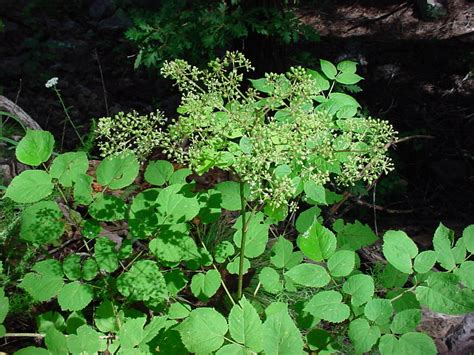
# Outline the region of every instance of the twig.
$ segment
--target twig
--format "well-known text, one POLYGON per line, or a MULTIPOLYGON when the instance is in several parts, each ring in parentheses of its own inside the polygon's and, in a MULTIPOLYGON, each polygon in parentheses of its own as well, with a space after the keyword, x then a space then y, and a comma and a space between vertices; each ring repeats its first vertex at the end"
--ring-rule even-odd
POLYGON ((373 23, 387 18, 393 15, 399 11, 407 7, 408 7, 409 3, 405 2, 391 11, 375 18, 367 19, 364 21, 353 26, 348 29, 347 32, 349 32, 359 27, 365 26, 371 23, 373 23))
POLYGON ((107 93, 106 89, 105 84, 103 73, 100 60, 98 54, 97 49, 95 49, 95 58, 98 64, 101 80, 103 91, 104 100, 106 111, 107 116, 109 116, 109 110, 108 106, 107 93))
POLYGON ((393 214, 408 214, 413 212, 414 210, 413 209, 405 210, 390 209, 379 205, 369 203, 360 199, 353 198, 355 199, 353 199, 356 204, 370 208, 371 208, 378 211, 382 211, 393 214))

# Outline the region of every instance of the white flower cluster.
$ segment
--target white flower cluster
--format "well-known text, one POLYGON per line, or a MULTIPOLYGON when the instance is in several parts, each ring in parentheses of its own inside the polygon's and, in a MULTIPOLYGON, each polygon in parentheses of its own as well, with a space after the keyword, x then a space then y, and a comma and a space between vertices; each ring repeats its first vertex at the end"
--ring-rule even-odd
POLYGON ((58 83, 58 79, 59 81, 58 77, 54 77, 50 79, 46 82, 45 87, 47 88, 51 88, 57 85, 58 83))

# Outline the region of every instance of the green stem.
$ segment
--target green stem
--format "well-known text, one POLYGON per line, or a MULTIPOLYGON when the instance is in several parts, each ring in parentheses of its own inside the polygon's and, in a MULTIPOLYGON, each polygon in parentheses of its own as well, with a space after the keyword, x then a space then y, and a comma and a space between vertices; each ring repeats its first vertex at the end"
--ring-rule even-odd
POLYGON ((240 253, 239 268, 238 283, 237 298, 238 302, 242 297, 243 285, 244 263, 245 247, 247 230, 246 211, 246 202, 244 194, 244 182, 240 182, 240 188, 241 210, 242 223, 241 238, 240 253))
POLYGON ((84 144, 83 140, 80 135, 68 112, 68 110, 66 107, 59 91, 55 86, 54 89, 58 97, 66 116, 71 125, 80 141, 82 146, 84 146, 84 144))

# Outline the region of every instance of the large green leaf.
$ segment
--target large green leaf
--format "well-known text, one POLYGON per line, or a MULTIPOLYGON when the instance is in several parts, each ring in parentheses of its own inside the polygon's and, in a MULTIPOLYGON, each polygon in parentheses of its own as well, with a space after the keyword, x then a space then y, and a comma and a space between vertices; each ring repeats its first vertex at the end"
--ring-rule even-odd
POLYGON ((464 286, 474 289, 474 261, 465 261, 454 272, 460 279, 464 286))
POLYGON ((338 74, 335 79, 337 82, 342 84, 349 85, 353 85, 364 79, 362 77, 354 73, 343 72, 343 73, 338 74))
POLYGON ((343 285, 343 292, 352 296, 351 303, 355 306, 360 306, 369 301, 372 297, 374 293, 374 282, 372 277, 368 275, 361 274, 357 274, 350 277, 343 285))
MULTIPOLYGON (((246 241, 244 253, 244 256, 248 258, 254 258, 261 255, 265 250, 268 240, 269 227, 270 227, 269 223, 265 221, 263 213, 259 212, 254 214, 246 213, 248 224, 247 223, 246 241)), ((236 231, 233 240, 235 244, 239 249, 241 245, 242 227, 242 216, 239 217, 233 226, 236 231)))
POLYGON ((393 320, 390 326, 392 333, 397 334, 403 334, 415 330, 421 320, 422 313, 420 309, 408 309, 398 313, 394 316, 393 320))
POLYGON ((262 323, 257 312, 250 302, 243 298, 242 298, 239 303, 233 306, 229 315, 229 331, 233 339, 237 342, 244 345, 247 348, 257 353, 263 350, 262 339, 262 323))
POLYGON ((95 240, 94 252, 94 256, 97 263, 100 269, 109 273, 115 271, 118 267, 119 260, 116 249, 118 245, 113 241, 105 237, 100 237, 95 240))
POLYGON ((296 229, 299 233, 303 233, 307 231, 313 224, 316 220, 316 219, 320 214, 321 210, 318 206, 314 206, 300 213, 297 218, 295 224, 296 229))
POLYGON ((372 321, 380 325, 388 323, 393 313, 393 308, 390 300, 386 299, 375 298, 366 303, 364 309, 364 313, 367 318, 372 321))
POLYGON ((359 318, 352 321, 349 325, 348 335, 354 346, 357 354, 362 354, 370 351, 377 342, 381 335, 381 332, 379 327, 375 325, 370 326, 367 320, 363 318, 359 318))
POLYGON ((437 256, 436 252, 435 252, 431 250, 427 250, 422 252, 417 255, 414 261, 414 270, 419 273, 426 273, 432 269, 436 262, 437 256))
POLYGON ((96 353, 101 349, 100 342, 100 334, 91 327, 87 325, 81 325, 77 330, 77 334, 70 334, 67 338, 67 343, 70 353, 77 354, 92 354, 96 353))
POLYGON ((465 228, 461 239, 466 248, 468 252, 474 254, 474 224, 465 228))
POLYGON ((385 334, 380 339, 379 345, 380 355, 400 355, 404 354, 421 355, 433 355, 437 354, 436 346, 431 338, 427 335, 423 333, 410 332, 403 335, 398 340, 393 334, 385 334))
POLYGON ((336 239, 333 233, 328 229, 319 223, 318 222, 314 222, 311 228, 306 232, 299 236, 298 235, 297 242, 298 246, 305 255, 309 258, 315 261, 320 261, 328 259, 335 251, 336 247, 336 239))
POLYGON ((128 152, 124 152, 120 154, 106 157, 99 165, 96 170, 97 179, 98 183, 104 186, 107 186, 111 189, 120 189, 132 184, 138 174, 139 168, 139 162, 133 153, 128 152))
POLYGON ((350 250, 339 250, 329 258, 327 265, 328 269, 330 273, 333 277, 339 277, 348 276, 353 270, 355 265, 356 257, 356 253, 350 250))
POLYGON ((92 193, 92 186, 93 178, 90 176, 85 174, 81 174, 76 177, 76 179, 73 190, 74 199, 77 204, 88 205, 93 201, 92 193))
POLYGON ((434 249, 437 254, 437 259, 440 264, 443 268, 447 270, 451 270, 455 267, 456 263, 456 259, 452 249, 452 245, 454 237, 454 232, 440 223, 438 227, 435 232, 433 240, 433 245, 434 249))
POLYGON ((285 355, 302 354, 304 344, 300 332, 291 318, 288 313, 287 304, 277 304, 273 303, 266 309, 267 316, 262 328, 263 332, 263 350, 266 355, 285 355), (272 308, 276 309, 270 311, 268 311, 272 308))
POLYGON ((52 193, 54 185, 53 185, 51 176, 44 171, 38 170, 26 170, 21 173, 12 180, 8 187, 4 196, 9 198, 18 203, 34 203, 48 196, 52 193))
POLYGON ((42 302, 47 301, 56 296, 62 288, 64 284, 62 274, 62 269, 60 263, 55 260, 46 260, 36 264, 33 268, 33 272, 27 273, 23 278, 21 282, 18 286, 26 291, 37 301, 42 302))
POLYGON ((283 287, 282 283, 280 279, 280 276, 276 270, 270 267, 264 267, 261 271, 259 275, 259 280, 266 291, 270 293, 275 294, 281 291, 282 291, 283 287))
POLYGON ((221 274, 216 270, 212 269, 204 273, 199 273, 194 275, 191 281, 191 290, 194 296, 198 297, 197 298, 205 300, 211 297, 216 293, 219 288, 221 284, 221 274))
POLYGON ((149 244, 149 249, 159 260, 169 262, 176 262, 185 261, 197 258, 200 256, 197 246, 194 240, 188 235, 179 230, 174 230, 164 225, 160 230, 158 235, 149 244))
POLYGON ((77 281, 65 285, 61 290, 58 295, 58 302, 62 310, 78 311, 83 309, 92 301, 93 297, 93 293, 92 289, 89 285, 85 284, 84 285, 77 281))
POLYGON ((37 166, 49 159, 52 153, 54 145, 54 138, 52 134, 46 131, 28 129, 25 136, 21 139, 16 148, 16 157, 21 163, 33 166, 37 166))
POLYGON ((147 182, 153 185, 161 186, 165 184, 169 180, 172 175, 174 171, 173 165, 169 162, 164 160, 153 161, 149 162, 144 174, 144 177, 147 182))
POLYGON ((272 247, 272 255, 270 258, 271 263, 277 268, 286 268, 288 269, 300 264, 303 259, 303 256, 301 252, 293 252, 293 243, 281 236, 275 243, 272 247))
POLYGON ((330 62, 326 60, 320 59, 320 63, 321 69, 328 79, 334 80, 337 73, 337 70, 335 66, 330 62))
POLYGON ((350 313, 350 308, 346 304, 342 303, 342 296, 339 292, 333 291, 323 291, 318 293, 310 299, 304 308, 304 310, 312 315, 317 318, 323 319, 330 322, 335 323, 339 323, 345 320, 349 317, 350 313))
POLYGON ((20 237, 24 240, 41 244, 48 243, 55 241, 63 234, 65 226, 64 222, 61 219, 63 215, 57 203, 53 201, 41 201, 28 207, 23 212, 21 218, 21 222, 20 237))
POLYGON ((133 352, 133 348, 134 348, 140 344, 144 337, 144 330, 143 328, 146 322, 146 317, 140 317, 138 318, 127 319, 125 323, 121 327, 118 334, 120 339, 121 348, 122 352, 133 352))
POLYGON ((406 233, 402 231, 387 231, 384 235, 383 253, 388 262, 400 271, 407 274, 411 274, 413 272, 412 267, 412 259, 415 258, 418 253, 418 249, 416 245, 406 233))
POLYGON ((177 328, 181 335, 181 338, 188 351, 198 354, 208 354, 213 352, 220 348, 224 342, 224 337, 228 330, 226 319, 218 312, 212 308, 203 307, 193 310, 188 318, 177 327, 177 328))
POLYGON ((166 224, 181 223, 192 220, 199 212, 200 208, 198 200, 195 196, 190 197, 186 197, 184 189, 186 185, 172 185, 160 191, 156 203, 158 204, 157 211, 159 214, 160 224, 166 224))
POLYGON ((70 152, 59 155, 55 158, 52 163, 50 169, 50 173, 53 178, 58 179, 59 183, 65 187, 72 187, 73 183, 77 181, 79 177, 87 172, 88 166, 88 161, 87 156, 85 152, 70 152))
POLYGON ((57 354, 59 355, 68 354, 69 352, 67 344, 67 339, 65 335, 54 328, 49 328, 45 335, 45 343, 47 347, 51 354, 57 354))
POLYGON ((358 63, 353 61, 347 60, 346 60, 339 62, 337 65, 337 69, 342 72, 345 73, 354 73, 356 72, 358 63))
MULTIPOLYGON (((221 208, 231 211, 236 211, 241 210, 240 188, 240 184, 236 182, 230 181, 225 181, 217 184, 215 188, 222 194, 221 208)), ((250 193, 249 185, 245 183, 244 190, 244 194, 247 199, 250 193)))
POLYGON ((308 263, 304 263, 299 265, 295 266, 285 273, 285 276, 289 277, 291 280, 297 284, 309 287, 316 287, 318 288, 326 286, 330 281, 331 279, 326 270, 322 266, 308 263))
POLYGON ((89 207, 89 212, 91 216, 95 219, 99 221, 116 221, 125 219, 126 214, 127 210, 127 206, 123 200, 117 196, 104 194, 101 193, 96 196, 96 198, 89 207))
POLYGON ((69 254, 63 261, 63 271, 66 277, 70 280, 74 281, 80 279, 82 273, 81 272, 81 259, 80 255, 74 254, 69 254))
MULTIPOLYGON (((372 230, 368 225, 361 224, 359 221, 355 221, 354 224, 342 224, 341 228, 337 230, 337 237, 338 245, 339 249, 346 249, 356 251, 363 247, 368 246, 376 242, 378 238, 372 230)), ((334 227, 335 231, 337 229, 334 227)))
POLYGON ((94 318, 95 324, 97 328, 102 332, 118 332, 119 328, 118 320, 116 314, 118 315, 118 307, 109 300, 104 300, 100 305, 100 306, 96 308, 94 318))
POLYGON ((150 260, 141 260, 134 263, 130 270, 122 274, 117 280, 117 288, 120 293, 132 301, 149 301, 147 300, 162 301, 168 298, 168 294, 165 280, 159 269, 157 263, 150 260))
POLYGON ((319 204, 327 205, 326 198, 324 186, 316 184, 315 182, 310 180, 311 181, 305 181, 304 184, 304 191, 307 197, 311 200, 318 204, 319 204))
POLYGON ((275 89, 274 85, 271 83, 265 78, 260 78, 262 79, 249 79, 253 87, 258 91, 265 93, 272 94, 275 89))

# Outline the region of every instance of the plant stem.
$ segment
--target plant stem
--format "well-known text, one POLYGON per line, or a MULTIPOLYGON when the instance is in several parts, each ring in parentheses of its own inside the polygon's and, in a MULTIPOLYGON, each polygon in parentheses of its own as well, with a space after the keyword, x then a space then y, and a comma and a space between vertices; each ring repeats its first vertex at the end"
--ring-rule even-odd
POLYGON ((84 146, 84 144, 83 140, 78 131, 70 116, 59 91, 55 86, 54 89, 58 97, 66 116, 71 125, 80 141, 82 146, 84 146))
POLYGON ((244 263, 245 247, 247 230, 246 211, 246 200, 244 194, 244 182, 240 182, 240 188, 241 210, 242 223, 241 238, 240 253, 239 268, 238 283, 237 298, 238 302, 242 297, 243 285, 244 263))

